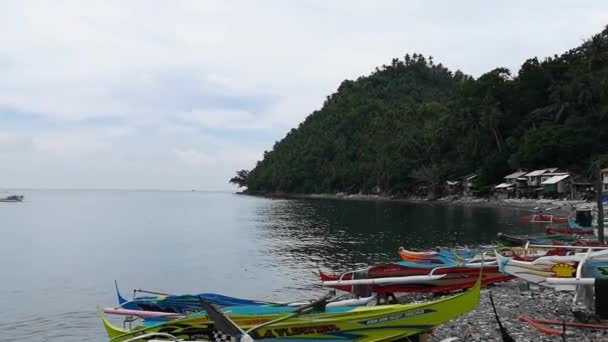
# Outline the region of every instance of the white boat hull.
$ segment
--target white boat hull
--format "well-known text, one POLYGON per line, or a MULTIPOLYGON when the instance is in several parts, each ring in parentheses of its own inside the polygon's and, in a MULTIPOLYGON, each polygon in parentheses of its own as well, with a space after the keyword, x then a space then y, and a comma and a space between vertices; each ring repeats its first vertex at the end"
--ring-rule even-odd
POLYGON ((608 250, 594 251, 589 250, 587 253, 579 253, 568 256, 553 256, 541 257, 531 262, 515 260, 498 255, 499 267, 500 271, 514 276, 527 281, 531 283, 553 288, 558 291, 575 291, 577 286, 573 282, 561 281, 548 281, 548 279, 576 279, 577 275, 580 277, 580 269, 579 265, 589 259, 606 259, 608 262, 608 250))

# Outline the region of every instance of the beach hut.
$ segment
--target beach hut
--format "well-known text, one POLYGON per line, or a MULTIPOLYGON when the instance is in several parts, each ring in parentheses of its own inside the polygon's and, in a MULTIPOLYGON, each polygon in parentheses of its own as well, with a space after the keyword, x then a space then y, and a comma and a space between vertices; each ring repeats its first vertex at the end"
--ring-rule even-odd
POLYGON ((449 180, 447 181, 446 182, 446 190, 449 195, 454 195, 458 194, 461 190, 461 183, 458 181, 449 180))
POLYGON ((536 170, 526 174, 525 175, 527 186, 526 197, 539 197, 539 194, 543 191, 542 182, 542 175, 548 173, 553 173, 557 171, 557 168, 549 168, 536 170))
POLYGON ((567 173, 564 174, 551 176, 545 180, 541 183, 542 187, 543 197, 551 197, 555 198, 560 197, 564 195, 570 195, 570 184, 569 179, 570 175, 567 173))
POLYGON ((467 175, 462 178, 462 182, 463 194, 466 196, 473 196, 473 195, 477 190, 476 178, 479 176, 476 174, 470 174, 468 175, 467 175))
POLYGON ((506 183, 502 183, 494 187, 494 194, 497 199, 503 199, 516 196, 515 195, 516 189, 516 184, 506 183))
POLYGON ((526 175, 527 171, 518 170, 520 171, 515 172, 504 177, 505 181, 506 182, 501 184, 508 184, 515 185, 512 187, 502 187, 497 189, 505 188, 514 190, 512 192, 515 197, 519 197, 526 192, 527 188, 528 188, 526 175))

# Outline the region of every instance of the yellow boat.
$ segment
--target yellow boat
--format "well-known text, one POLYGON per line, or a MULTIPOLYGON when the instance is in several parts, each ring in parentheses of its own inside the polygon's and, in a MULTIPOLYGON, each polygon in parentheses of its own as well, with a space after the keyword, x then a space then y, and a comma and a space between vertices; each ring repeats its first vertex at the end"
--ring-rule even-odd
MULTIPOLYGON (((275 306, 260 306, 252 307, 246 306, 222 308, 222 312, 255 340, 282 341, 393 341, 424 332, 477 308, 480 295, 480 279, 475 286, 463 293, 424 303, 387 305, 367 307, 328 307, 324 311, 298 314, 292 312, 298 308, 275 306)), ((181 319, 174 320, 148 327, 136 327, 132 329, 124 329, 113 326, 102 314, 103 323, 111 342, 149 341, 151 333, 168 334, 182 340, 216 340, 218 329, 214 328, 214 323, 203 311, 181 319)))

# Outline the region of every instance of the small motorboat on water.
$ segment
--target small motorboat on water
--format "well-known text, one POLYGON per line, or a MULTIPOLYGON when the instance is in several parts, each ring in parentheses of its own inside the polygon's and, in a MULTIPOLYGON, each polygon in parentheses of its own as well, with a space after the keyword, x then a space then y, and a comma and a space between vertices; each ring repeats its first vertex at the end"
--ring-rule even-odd
POLYGON ((24 196, 22 195, 12 195, 4 198, 0 198, 0 202, 22 202, 24 198, 24 196))

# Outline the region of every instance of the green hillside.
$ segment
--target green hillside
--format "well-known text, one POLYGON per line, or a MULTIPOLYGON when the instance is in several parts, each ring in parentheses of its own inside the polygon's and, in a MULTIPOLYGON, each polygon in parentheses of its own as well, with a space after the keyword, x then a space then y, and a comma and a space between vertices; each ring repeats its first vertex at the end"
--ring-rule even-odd
POLYGON ((342 82, 336 93, 328 97, 321 109, 310 114, 298 127, 293 129, 249 171, 241 170, 230 182, 245 186, 251 193, 320 193, 380 191, 389 194, 407 194, 423 183, 435 194, 440 194, 445 180, 478 171, 481 186, 495 183, 512 170, 519 168, 530 169, 553 166, 583 173, 587 172, 591 161, 608 151, 608 27, 602 33, 595 35, 576 48, 561 54, 541 60, 534 57, 524 62, 517 75, 504 68, 493 69, 476 79, 459 71, 454 72, 428 58, 417 54, 409 55, 376 69, 371 75, 342 82))

